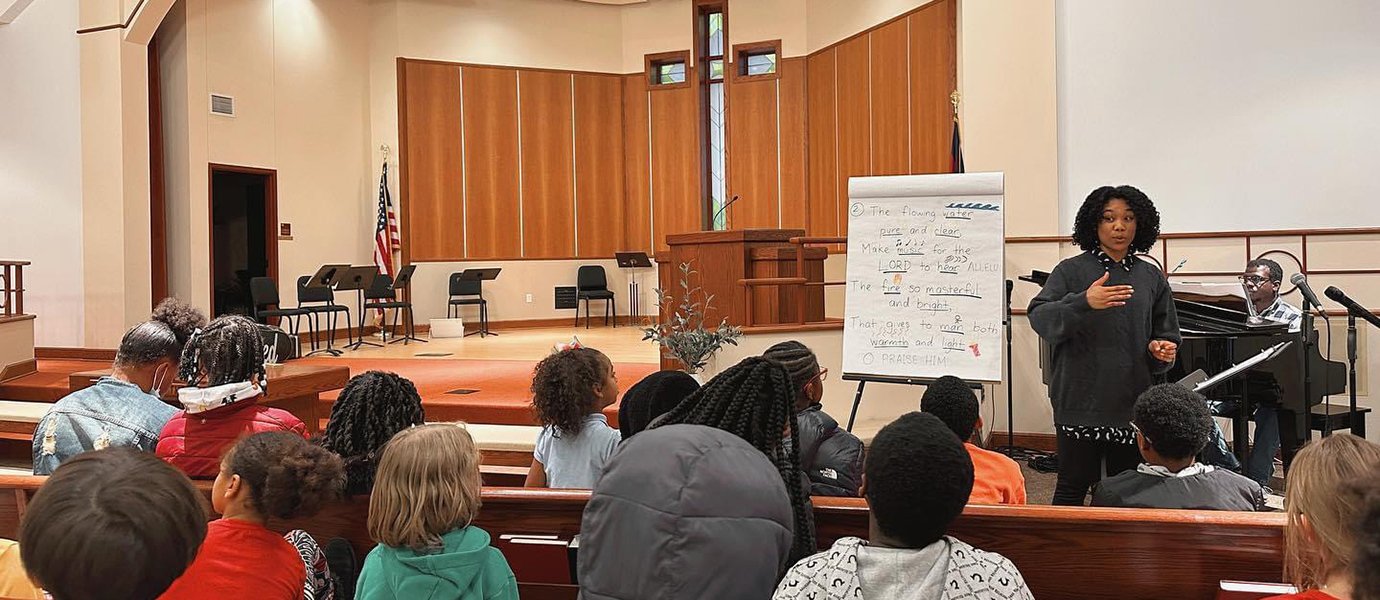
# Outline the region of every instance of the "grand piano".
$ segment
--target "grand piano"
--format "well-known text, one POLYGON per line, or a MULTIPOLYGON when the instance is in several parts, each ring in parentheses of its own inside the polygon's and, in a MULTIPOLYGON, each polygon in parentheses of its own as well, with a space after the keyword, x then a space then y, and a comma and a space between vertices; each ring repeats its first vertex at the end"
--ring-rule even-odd
POLYGON ((1303 333, 1290 333, 1285 325, 1266 321, 1262 324, 1249 323, 1245 297, 1239 285, 1183 282, 1171 284, 1183 340, 1178 352, 1178 362, 1168 375, 1171 381, 1200 368, 1212 375, 1256 354, 1265 348, 1287 340, 1294 341, 1278 356, 1256 367, 1243 376, 1205 392, 1208 399, 1229 401, 1238 408, 1231 416, 1234 423, 1234 450, 1244 465, 1246 453, 1247 425, 1255 406, 1261 402, 1278 404, 1282 456, 1287 470, 1295 453, 1310 438, 1309 410, 1329 395, 1340 394, 1346 390, 1347 375, 1345 362, 1327 360, 1321 355, 1317 330, 1309 331, 1309 344, 1304 344, 1303 333), (1305 359, 1311 384, 1305 387, 1304 376, 1305 359))
MULTIPOLYGON (((1207 399, 1224 401, 1236 409, 1231 413, 1220 415, 1233 418, 1234 452, 1244 465, 1247 457, 1248 425, 1255 407, 1260 403, 1278 404, 1282 456, 1287 470, 1295 453, 1310 438, 1309 409, 1322 402, 1325 396, 1344 393, 1347 377, 1345 362, 1325 360, 1316 345, 1318 331, 1310 331, 1311 345, 1304 345, 1302 333, 1290 333, 1285 325, 1266 321, 1262 324, 1250 324, 1244 294, 1237 284, 1174 282, 1172 287, 1182 338, 1177 363, 1166 376, 1166 381, 1176 381, 1198 369, 1214 375, 1283 341, 1293 341, 1282 353, 1238 377, 1207 390, 1207 399), (1303 364, 1309 360, 1310 389, 1305 393, 1303 364)), ((1046 386, 1049 382, 1048 360, 1050 347, 1041 339, 1040 362, 1046 386)), ((1035 271, 1020 279, 1044 286, 1049 273, 1035 271)))

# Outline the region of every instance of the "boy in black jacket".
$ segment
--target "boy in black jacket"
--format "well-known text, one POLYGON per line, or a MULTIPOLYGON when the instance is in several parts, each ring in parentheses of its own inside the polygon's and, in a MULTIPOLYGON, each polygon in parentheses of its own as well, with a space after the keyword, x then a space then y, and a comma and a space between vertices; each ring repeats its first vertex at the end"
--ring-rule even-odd
POLYGON ((1138 448, 1146 461, 1137 468, 1103 480, 1095 488, 1092 501, 1093 506, 1143 508, 1255 511, 1264 507, 1264 493, 1259 484, 1241 475, 1198 462, 1196 456, 1210 440, 1214 430, 1213 421, 1202 396, 1177 384, 1162 384, 1150 388, 1136 400, 1132 425, 1136 428, 1138 448))
POLYGON ((827 376, 827 370, 822 370, 814 353, 800 342, 792 340, 774 345, 763 354, 764 358, 783 364, 791 374, 791 380, 797 391, 795 423, 799 437, 801 469, 810 477, 810 495, 857 497, 862 468, 863 444, 856 436, 840 428, 836 420, 821 410, 822 382, 827 376))

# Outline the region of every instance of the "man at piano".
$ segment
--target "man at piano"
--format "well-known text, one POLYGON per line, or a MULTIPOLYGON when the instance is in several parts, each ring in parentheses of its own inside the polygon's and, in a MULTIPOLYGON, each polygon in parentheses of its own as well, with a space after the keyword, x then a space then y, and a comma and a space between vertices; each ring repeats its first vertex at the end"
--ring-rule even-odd
MULTIPOLYGON (((1246 376, 1247 396, 1257 404, 1253 417, 1256 426, 1255 441, 1243 473, 1267 488, 1274 471, 1273 460, 1280 447, 1278 410, 1280 405, 1281 388, 1272 376, 1261 376, 1251 373, 1246 376)), ((1279 296, 1283 278, 1283 270, 1277 262, 1264 258, 1257 258, 1248 262, 1240 279, 1252 312, 1261 318, 1288 326, 1290 334, 1301 331, 1302 312, 1279 296)), ((1203 454, 1204 462, 1241 472, 1241 464, 1228 448, 1219 425, 1213 442, 1205 448, 1203 454)), ((1232 414, 1236 408, 1219 401, 1209 401, 1210 408, 1217 414, 1232 414)))
POLYGON ((1090 193, 1075 217, 1073 240, 1084 252, 1058 263, 1040 292, 1029 304, 1028 318, 1033 328, 1051 347, 1050 395, 1053 408, 1059 464, 1059 472, 1053 501, 1054 505, 1082 505, 1091 486, 1102 478, 1135 468, 1141 461, 1131 423, 1133 401, 1174 364, 1181 338, 1171 289, 1160 269, 1134 256, 1152 248, 1159 234, 1159 214, 1146 194, 1131 186, 1103 186, 1090 193))

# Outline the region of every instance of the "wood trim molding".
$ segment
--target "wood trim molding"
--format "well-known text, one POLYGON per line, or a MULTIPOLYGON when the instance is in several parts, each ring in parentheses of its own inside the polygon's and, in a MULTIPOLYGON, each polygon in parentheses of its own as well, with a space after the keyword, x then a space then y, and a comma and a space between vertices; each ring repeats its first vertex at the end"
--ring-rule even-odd
POLYGON ((69 347, 35 347, 34 354, 37 359, 56 359, 106 361, 114 361, 117 353, 116 349, 85 348, 69 347))
POLYGON ((784 58, 782 54, 782 44, 780 39, 762 41, 737 44, 733 45, 729 54, 726 58, 725 68, 728 73, 728 79, 734 83, 745 82, 775 80, 780 79, 781 63, 784 58), (776 57, 777 65, 772 73, 753 75, 748 75, 743 72, 746 68, 746 63, 739 61, 745 53, 753 53, 761 50, 770 50, 776 57))
MULTIPOLYGON (((1021 448, 1027 448, 1044 452, 1053 452, 1057 451, 1056 435, 1052 433, 1013 432, 1014 446, 1021 448)), ((989 449, 1004 446, 1008 443, 1008 436, 1006 430, 992 430, 987 432, 984 438, 983 447, 989 449)))
POLYGON ((144 5, 146 0, 140 0, 124 22, 79 29, 76 32, 78 35, 114 29, 125 29, 129 27, 144 5))
POLYGON ((691 60, 691 50, 686 50, 673 51, 649 54, 644 55, 644 68, 643 75, 645 84, 648 91, 659 91, 685 88, 690 87, 695 78, 694 66, 691 60), (653 74, 654 63, 682 61, 686 65, 684 81, 679 83, 661 84, 654 83, 653 74))
POLYGON ((30 320, 35 320, 37 315, 29 314, 17 314, 13 315, 0 316, 0 324, 30 320))
POLYGON ((4 366, 0 371, 0 382, 30 374, 36 372, 37 368, 37 360, 32 358, 26 360, 4 366))
POLYGON ((555 73, 562 74, 610 76, 622 76, 628 74, 622 73, 597 71, 562 69, 524 66, 466 62, 404 57, 396 57, 396 63, 400 66, 405 63, 425 64, 477 68, 487 68, 510 69, 518 71, 555 73))
MULTIPOLYGON (((1277 229, 1269 230, 1253 230, 1210 232, 1189 232, 1161 233, 1158 239, 1210 239, 1268 237, 1364 235, 1380 235, 1380 227, 1359 227, 1354 228, 1277 229)), ((1009 244, 1042 243, 1073 243, 1069 235, 1052 235, 1050 236, 1018 236, 1006 237, 1004 241, 1009 244)))

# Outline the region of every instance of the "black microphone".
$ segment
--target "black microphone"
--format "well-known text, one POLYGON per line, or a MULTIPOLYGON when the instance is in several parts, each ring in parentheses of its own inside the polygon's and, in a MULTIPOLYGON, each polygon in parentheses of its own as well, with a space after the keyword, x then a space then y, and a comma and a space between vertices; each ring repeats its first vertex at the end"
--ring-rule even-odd
POLYGON ((1354 301, 1344 294, 1341 290, 1334 286, 1329 286, 1325 291, 1326 296, 1345 307, 1351 315, 1364 319, 1378 328, 1380 328, 1380 317, 1376 316, 1354 301))
POLYGON ((713 223, 717 221, 718 216, 724 212, 728 208, 736 202, 737 202, 740 197, 739 195, 735 195, 730 201, 724 204, 719 210, 715 212, 711 219, 711 228, 713 223))
POLYGON ((1326 312, 1321 310, 1321 304, 1317 296, 1310 287, 1304 274, 1300 273, 1296 273, 1290 278, 1290 282, 1297 287, 1304 297, 1314 308, 1318 309, 1320 314, 1326 319, 1326 312))

